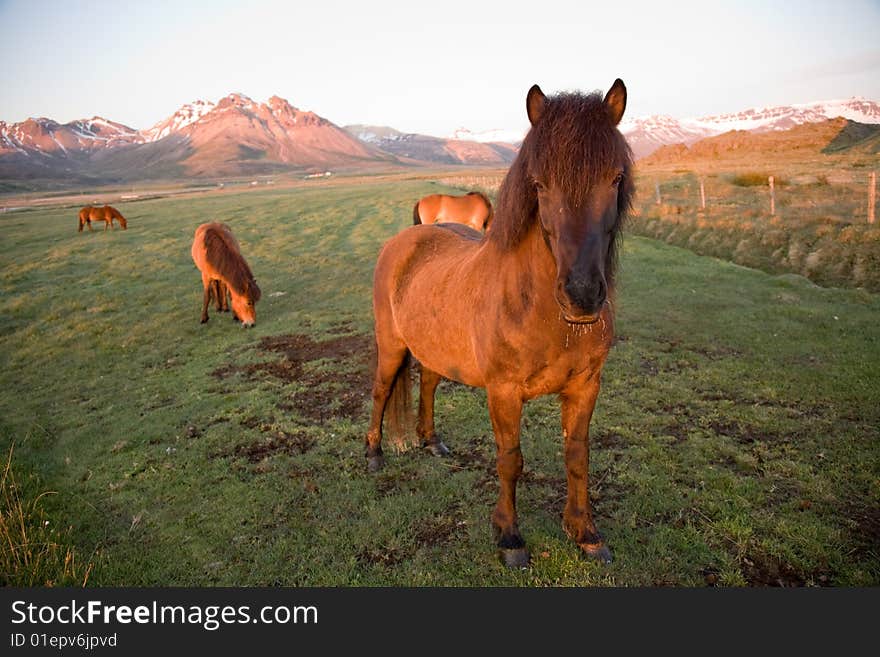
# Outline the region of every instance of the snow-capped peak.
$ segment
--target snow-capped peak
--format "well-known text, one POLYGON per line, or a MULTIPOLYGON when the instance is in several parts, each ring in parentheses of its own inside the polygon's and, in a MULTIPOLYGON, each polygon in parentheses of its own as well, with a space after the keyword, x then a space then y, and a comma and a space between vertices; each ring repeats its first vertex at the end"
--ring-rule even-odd
POLYGON ((817 101, 808 103, 747 109, 739 112, 694 118, 676 119, 670 116, 658 115, 625 119, 619 128, 626 136, 637 158, 645 156, 662 145, 681 143, 690 144, 701 139, 733 130, 762 132, 784 130, 806 123, 820 122, 839 117, 862 123, 880 124, 880 103, 859 97, 844 100, 817 101))
POLYGON ((196 100, 191 103, 185 104, 170 117, 158 123, 151 128, 141 132, 147 142, 157 141, 194 123, 217 107, 212 101, 196 100))
POLYGON ((506 143, 512 143, 521 142, 524 137, 524 133, 518 130, 502 129, 492 129, 483 131, 475 132, 463 127, 458 127, 451 135, 446 138, 450 139, 464 141, 473 141, 483 143, 499 142, 506 143))

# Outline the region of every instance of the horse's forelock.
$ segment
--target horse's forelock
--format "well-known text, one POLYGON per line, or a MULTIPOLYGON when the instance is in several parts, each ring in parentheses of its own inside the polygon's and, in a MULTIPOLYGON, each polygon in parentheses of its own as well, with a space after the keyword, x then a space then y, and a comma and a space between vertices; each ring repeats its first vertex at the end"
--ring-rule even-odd
POLYGON ((539 121, 529 132, 499 191, 491 237, 505 247, 512 248, 525 236, 537 217, 537 195, 534 184, 537 177, 546 184, 558 184, 575 207, 585 203, 595 183, 605 179, 620 165, 624 170, 624 179, 618 195, 618 209, 621 220, 629 209, 632 195, 632 153, 624 138, 616 128, 601 95, 565 93, 547 99, 539 121))

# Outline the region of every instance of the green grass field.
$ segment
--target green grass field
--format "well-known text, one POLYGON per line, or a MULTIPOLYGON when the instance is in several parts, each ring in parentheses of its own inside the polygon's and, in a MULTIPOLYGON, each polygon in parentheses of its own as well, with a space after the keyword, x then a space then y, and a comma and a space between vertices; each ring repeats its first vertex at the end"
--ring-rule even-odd
POLYGON ((42 493, 40 522, 74 550, 80 563, 92 562, 88 585, 606 585, 629 586, 779 585, 863 586, 880 584, 880 297, 861 290, 821 288, 795 275, 774 276, 640 237, 626 237, 618 299, 618 341, 609 358, 592 427, 592 492, 598 525, 616 556, 610 566, 585 561, 560 527, 565 491, 558 404, 549 396, 527 405, 523 429, 524 472, 519 489, 520 525, 534 557, 530 570, 506 571, 496 558, 488 519, 497 493, 493 443, 483 391, 444 382, 438 392, 437 425, 454 455, 442 460, 417 451, 388 455, 385 471, 371 477, 366 471, 362 442, 368 417, 372 268, 381 242, 410 223, 413 202, 442 187, 423 180, 356 184, 120 203, 130 229, 76 233, 76 207, 19 211, 0 216, 0 384, 0 448, 12 458, 20 495, 29 500, 42 493), (232 225, 263 291, 254 330, 242 331, 224 314, 200 326, 201 284, 189 252, 194 227, 212 219, 232 225))

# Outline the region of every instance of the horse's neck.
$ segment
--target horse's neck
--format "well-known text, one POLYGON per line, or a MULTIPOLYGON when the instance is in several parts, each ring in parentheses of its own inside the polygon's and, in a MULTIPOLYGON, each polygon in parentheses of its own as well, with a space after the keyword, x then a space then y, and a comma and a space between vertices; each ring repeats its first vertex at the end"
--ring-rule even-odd
POLYGON ((504 295, 511 300, 510 307, 520 307, 528 299, 528 310, 520 319, 526 323, 530 317, 544 321, 549 317, 558 316, 558 305, 555 299, 555 286, 557 273, 556 264, 549 247, 545 241, 537 220, 525 237, 512 249, 503 249, 489 240, 484 244, 492 244, 485 280, 495 295, 500 288, 504 295))

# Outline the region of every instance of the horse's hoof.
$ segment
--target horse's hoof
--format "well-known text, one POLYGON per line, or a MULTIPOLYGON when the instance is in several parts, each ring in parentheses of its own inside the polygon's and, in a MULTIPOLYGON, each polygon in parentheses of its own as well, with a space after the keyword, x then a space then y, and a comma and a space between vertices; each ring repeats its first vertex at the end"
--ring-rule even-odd
POLYGON ((425 444, 424 447, 425 449, 435 456, 445 457, 450 455, 450 451, 445 445, 442 441, 438 440, 437 441, 425 444))
POLYGON ((611 551, 604 542, 600 543, 581 543, 579 546, 587 558, 601 563, 608 564, 612 563, 613 559, 611 551))
POLYGON ((502 562, 506 567, 511 568, 523 569, 528 568, 530 561, 530 556, 528 550, 524 547, 519 548, 499 548, 499 556, 502 562))
POLYGON ((200 321, 201 324, 204 324, 208 322, 208 318, 206 316, 204 319, 203 317, 200 321))
POLYGON ((376 455, 367 457, 367 467, 369 473, 374 473, 379 471, 383 468, 384 464, 384 457, 381 455, 376 455))

